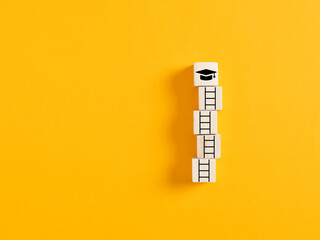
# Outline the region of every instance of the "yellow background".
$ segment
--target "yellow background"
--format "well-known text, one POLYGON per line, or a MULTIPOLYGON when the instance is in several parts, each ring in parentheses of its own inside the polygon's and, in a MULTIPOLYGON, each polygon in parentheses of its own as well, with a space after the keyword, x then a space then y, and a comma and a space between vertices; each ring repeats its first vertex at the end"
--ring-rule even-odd
POLYGON ((320 239, 320 49, 320 3, 316 0, 290 0, 240 1, 209 0, 185 1, 180 0, 97 1, 0 1, 0 240, 17 239, 43 240, 72 239, 211 239, 218 240, 259 239, 320 239), (205 184, 191 184, 191 158, 196 156, 196 139, 192 131, 192 111, 197 109, 197 88, 193 87, 192 64, 198 61, 219 61, 219 85, 223 86, 223 111, 218 113, 218 130, 222 137, 222 158, 217 160, 217 183, 205 184))

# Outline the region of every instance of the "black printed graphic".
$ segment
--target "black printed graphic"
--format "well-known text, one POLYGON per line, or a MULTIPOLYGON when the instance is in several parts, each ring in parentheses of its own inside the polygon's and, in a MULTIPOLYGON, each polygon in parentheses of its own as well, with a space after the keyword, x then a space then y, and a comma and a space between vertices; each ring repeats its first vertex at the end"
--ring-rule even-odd
POLYGON ((216 88, 214 87, 205 87, 204 90, 204 109, 207 110, 215 110, 216 108, 216 88))
POLYGON ((211 79, 216 77, 216 71, 213 71, 209 69, 204 69, 196 72, 196 73, 200 74, 200 79, 204 81, 208 81, 211 80, 213 80, 211 79))
MULTIPOLYGON (((208 183, 209 181, 210 183, 210 161, 209 159, 203 160, 205 159, 199 159, 198 162, 198 181, 199 183, 201 179, 206 179, 208 183)), ((203 182, 202 180, 201 182, 203 182)))
POLYGON ((210 136, 204 135, 203 138, 203 158, 215 158, 215 136, 210 136))
POLYGON ((211 112, 209 111, 207 116, 204 112, 200 111, 199 114, 199 134, 210 134, 211 132, 211 112))

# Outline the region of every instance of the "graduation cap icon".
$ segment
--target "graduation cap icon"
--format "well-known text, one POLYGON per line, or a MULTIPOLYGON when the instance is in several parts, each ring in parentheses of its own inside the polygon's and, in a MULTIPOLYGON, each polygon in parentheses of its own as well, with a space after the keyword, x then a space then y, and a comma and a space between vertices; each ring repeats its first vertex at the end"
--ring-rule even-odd
POLYGON ((206 81, 211 80, 211 79, 216 77, 216 71, 213 71, 208 69, 205 69, 195 72, 200 74, 200 79, 206 81))

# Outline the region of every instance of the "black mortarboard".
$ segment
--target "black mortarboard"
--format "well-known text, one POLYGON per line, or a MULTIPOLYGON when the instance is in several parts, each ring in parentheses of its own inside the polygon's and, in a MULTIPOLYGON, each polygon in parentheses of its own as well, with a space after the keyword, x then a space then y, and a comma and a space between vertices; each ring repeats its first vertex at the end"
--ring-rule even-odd
POLYGON ((215 77, 216 71, 213 71, 208 69, 205 69, 195 72, 200 74, 200 79, 203 80, 211 80, 213 76, 214 79, 215 77))

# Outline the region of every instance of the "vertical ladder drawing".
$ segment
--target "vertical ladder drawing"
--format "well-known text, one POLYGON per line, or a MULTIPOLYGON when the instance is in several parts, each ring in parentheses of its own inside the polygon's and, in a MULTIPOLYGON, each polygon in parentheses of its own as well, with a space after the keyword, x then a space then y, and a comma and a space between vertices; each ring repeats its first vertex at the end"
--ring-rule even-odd
POLYGON ((214 87, 205 87, 204 90, 204 94, 205 94, 204 98, 205 102, 205 107, 204 105, 205 110, 209 109, 206 107, 212 107, 210 108, 216 109, 216 88, 214 87))
POLYGON ((211 155, 213 159, 214 157, 215 159, 215 138, 209 139, 207 138, 206 140, 207 135, 203 136, 203 152, 204 158, 208 157, 208 158, 210 157, 206 155, 211 155))
POLYGON ((205 113, 201 112, 199 112, 199 133, 201 134, 205 134, 204 131, 208 131, 208 135, 211 131, 211 112, 209 112, 207 116, 205 113))
POLYGON ((200 183, 201 179, 202 178, 203 178, 209 182, 210 182, 210 163, 209 159, 207 163, 201 163, 201 160, 198 160, 198 180, 200 183))

